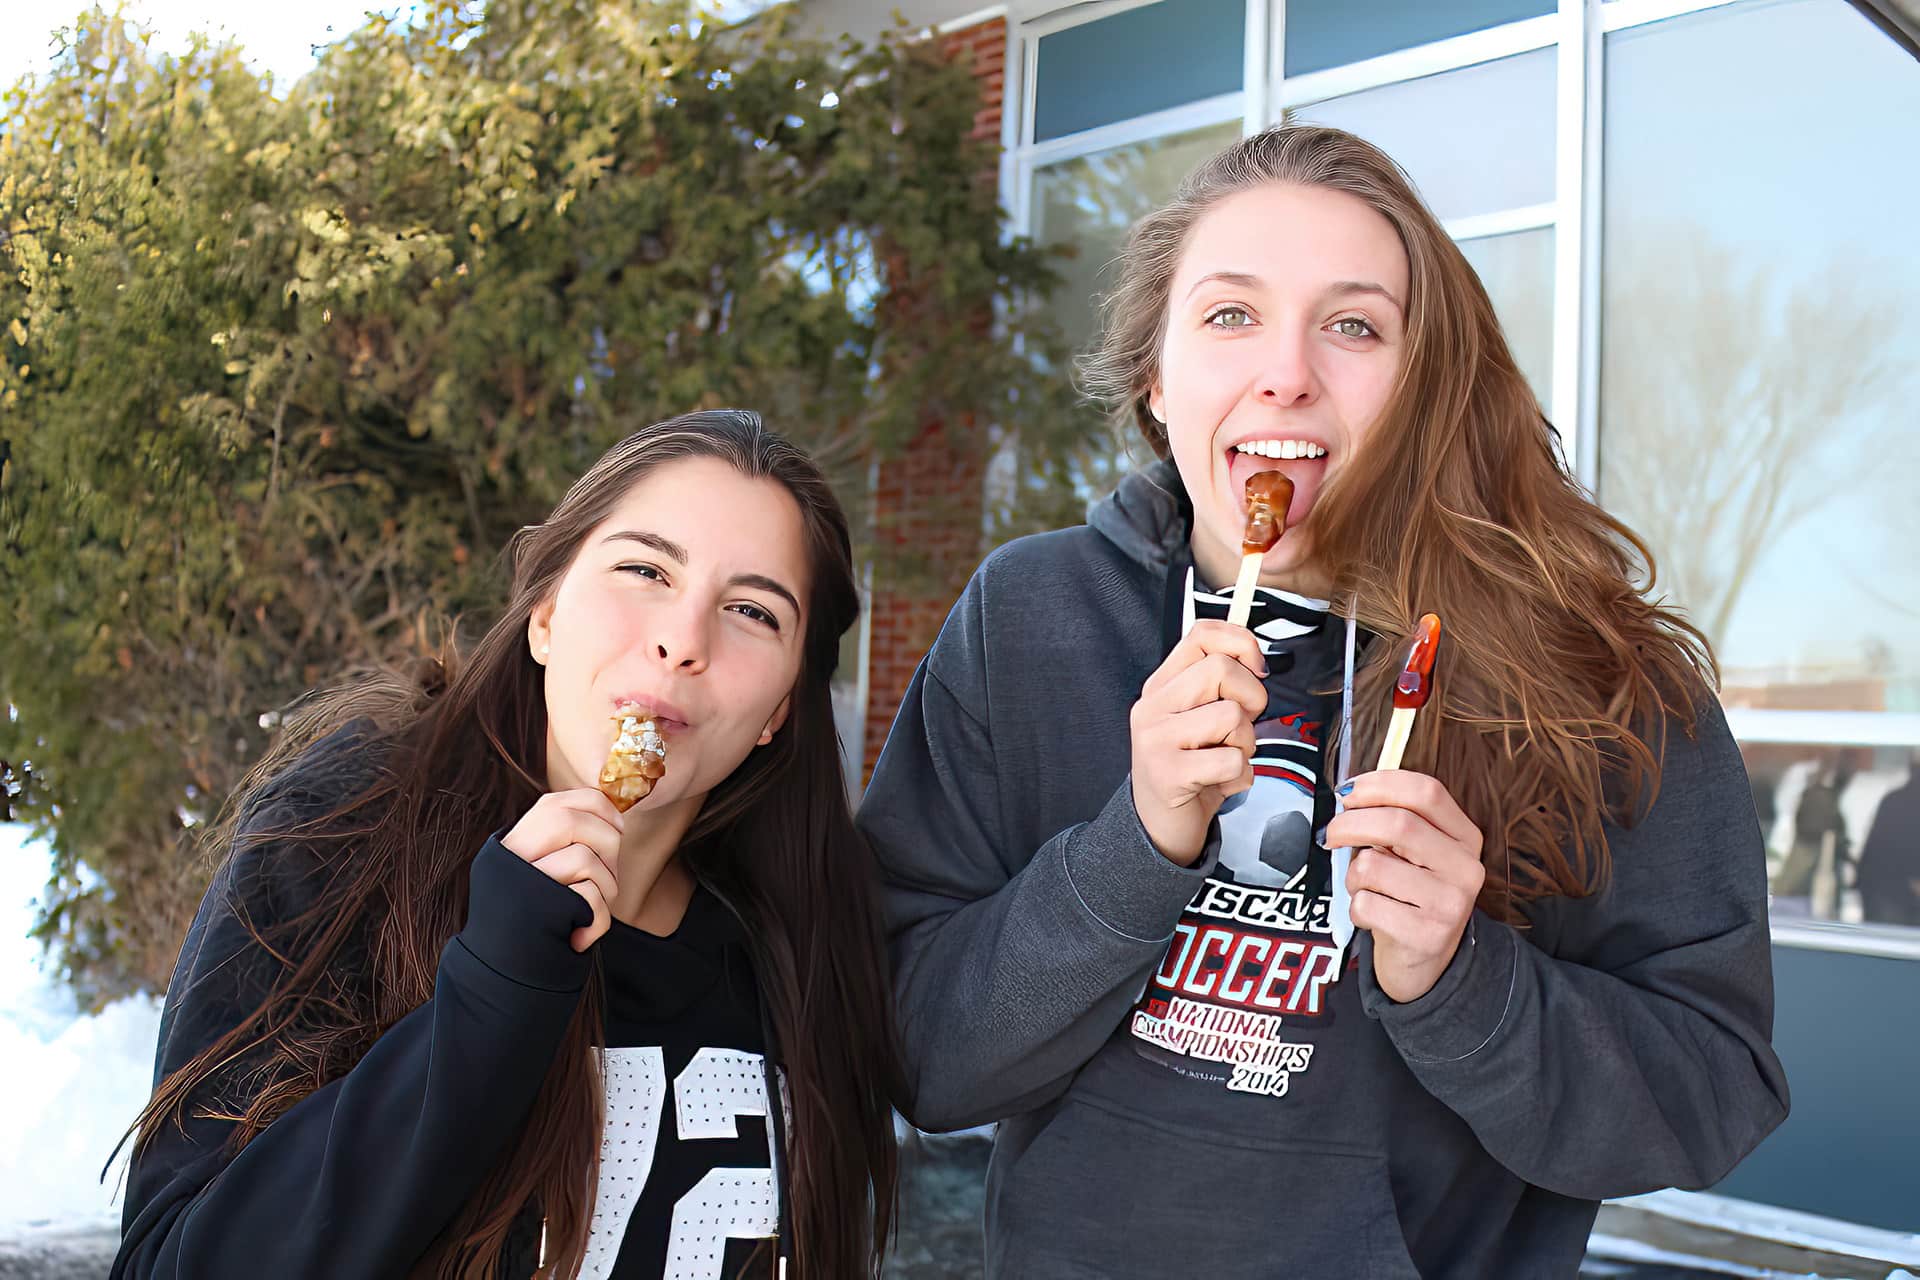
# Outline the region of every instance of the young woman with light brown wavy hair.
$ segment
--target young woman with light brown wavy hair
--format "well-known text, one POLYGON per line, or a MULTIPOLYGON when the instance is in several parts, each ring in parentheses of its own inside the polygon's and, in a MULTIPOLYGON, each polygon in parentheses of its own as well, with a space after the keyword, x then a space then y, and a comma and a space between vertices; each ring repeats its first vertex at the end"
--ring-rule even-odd
POLYGON ((1243 140, 1203 165, 1130 238, 1087 380, 1162 456, 1094 509, 1087 525, 1010 543, 982 565, 913 682, 861 812, 887 873, 896 983, 918 1123, 936 1129, 999 1121, 986 1216, 990 1276, 1573 1276, 1601 1198, 1718 1179, 1785 1116, 1786 1084, 1770 1047, 1771 987, 1762 846, 1741 760, 1718 708, 1707 646, 1681 616, 1647 597, 1652 557, 1569 477, 1477 277, 1398 167, 1370 144, 1330 128, 1280 128, 1243 140), (1427 610, 1445 617, 1436 689, 1399 770, 1371 772, 1414 621, 1427 610), (1251 629, 1224 620, 1241 553, 1246 478, 1270 469, 1293 482, 1288 531, 1262 561, 1251 629), (1330 849, 1354 851, 1340 886, 1330 849), (1351 946, 1334 903, 1350 894, 1351 946))

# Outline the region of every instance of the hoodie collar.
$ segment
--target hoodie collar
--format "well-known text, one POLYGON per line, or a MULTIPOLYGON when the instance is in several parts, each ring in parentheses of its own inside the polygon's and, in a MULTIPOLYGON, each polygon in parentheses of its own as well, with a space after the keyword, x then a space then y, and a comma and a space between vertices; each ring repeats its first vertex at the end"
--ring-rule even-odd
POLYGON ((1112 494, 1096 503, 1089 512, 1088 525, 1108 539, 1123 555, 1157 574, 1165 574, 1177 558, 1187 554, 1192 518, 1192 505, 1171 459, 1160 459, 1124 477, 1112 494))

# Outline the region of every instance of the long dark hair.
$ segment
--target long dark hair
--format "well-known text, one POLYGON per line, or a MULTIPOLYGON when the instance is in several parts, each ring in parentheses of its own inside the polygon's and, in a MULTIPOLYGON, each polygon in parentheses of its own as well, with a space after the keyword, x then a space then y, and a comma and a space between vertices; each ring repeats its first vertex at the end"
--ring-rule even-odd
MULTIPOLYGON (((463 925, 470 861, 491 833, 517 820, 544 790, 547 719, 541 675, 525 643, 530 613, 553 594, 582 542, 646 473, 673 460, 707 456, 782 485, 795 497, 804 523, 811 582, 803 660, 786 725, 711 792, 680 848, 689 865, 741 912, 792 1102, 788 1173, 795 1268, 802 1277, 875 1275, 892 1226, 896 1156, 890 1102, 900 1079, 871 856, 852 822, 829 692, 841 638, 859 613, 847 521, 821 472, 804 453, 742 410, 690 414, 631 433, 574 484, 546 522, 520 530, 509 546, 513 589, 505 612, 463 658, 454 644, 415 678, 368 674, 309 698, 249 776, 211 837, 226 849, 293 837, 333 865, 319 903, 282 927, 303 942, 253 1014, 162 1083, 137 1122, 143 1144, 166 1122, 224 1089, 235 1093, 236 1151, 305 1095, 350 1070, 384 1031, 431 996, 440 949, 463 925), (370 720, 379 728, 383 764, 325 816, 287 828, 239 819, 312 743, 348 724, 370 720)), ((602 986, 597 968, 519 1139, 415 1271, 423 1277, 490 1276, 514 1223, 529 1204, 546 1216, 552 1276, 574 1274, 588 1242, 602 1121, 602 986)))
MULTIPOLYGON (((1512 921, 1519 905, 1550 896, 1583 897, 1602 886, 1611 870, 1603 819, 1631 819, 1657 792, 1664 727, 1673 720, 1689 726, 1717 678, 1707 641, 1682 615, 1648 598, 1655 562, 1645 542, 1586 495, 1558 462, 1555 434, 1515 362, 1482 283, 1396 163, 1372 144, 1336 128, 1295 126, 1269 129, 1230 146, 1192 171, 1169 202, 1134 226, 1106 312, 1102 344, 1083 364, 1086 385, 1164 457, 1168 438, 1146 402, 1156 380, 1173 276, 1192 226, 1220 200, 1267 183, 1288 183, 1344 192, 1371 206, 1395 228, 1409 260, 1407 351, 1394 393, 1354 462, 1331 479, 1305 524, 1338 600, 1376 633, 1406 639, 1425 610, 1443 613, 1448 635, 1431 713, 1418 719, 1406 762, 1441 779, 1485 834, 1483 908, 1512 921)), ((1357 679, 1354 735, 1362 760, 1380 743, 1404 644, 1378 644, 1357 679)))

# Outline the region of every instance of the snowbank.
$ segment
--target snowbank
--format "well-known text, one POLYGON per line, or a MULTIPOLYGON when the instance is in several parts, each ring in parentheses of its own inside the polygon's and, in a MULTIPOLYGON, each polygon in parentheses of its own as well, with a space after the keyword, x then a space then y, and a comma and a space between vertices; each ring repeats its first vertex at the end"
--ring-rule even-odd
POLYGON ((0 1231, 11 1233, 26 1224, 90 1224, 117 1217, 124 1156, 103 1186, 100 1174, 119 1138, 149 1094, 160 1005, 146 996, 119 1001, 92 1017, 83 1017, 59 983, 41 968, 39 946, 25 937, 47 875, 46 854, 19 826, 0 826, 0 1096, 8 1100, 0 1112, 0 1231))

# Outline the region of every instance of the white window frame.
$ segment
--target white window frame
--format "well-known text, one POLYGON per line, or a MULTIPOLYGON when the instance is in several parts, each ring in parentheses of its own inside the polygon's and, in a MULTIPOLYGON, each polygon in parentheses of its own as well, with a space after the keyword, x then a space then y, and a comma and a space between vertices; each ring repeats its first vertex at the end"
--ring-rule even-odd
MULTIPOLYGON (((1158 0, 1017 0, 1009 6, 1006 102, 1019 108, 1003 111, 1001 190, 1013 233, 1025 236, 1033 231, 1032 193, 1037 169, 1096 152, 1239 119, 1244 137, 1279 120, 1285 110, 1548 48, 1556 49, 1555 195, 1551 202, 1449 220, 1445 228, 1458 242, 1548 227, 1555 231, 1551 418, 1560 432, 1569 470, 1590 491, 1597 491, 1602 258, 1604 49, 1609 34, 1717 8, 1767 0, 1560 0, 1555 12, 1291 78, 1284 74, 1286 0, 1246 0, 1244 86, 1238 91, 1036 143, 1032 138, 1039 37, 1141 7, 1158 0)), ((1726 714, 1740 742, 1920 747, 1920 714, 1731 708, 1726 714)), ((1775 941, 1784 944, 1920 959, 1920 941, 1899 930, 1854 924, 1784 921, 1774 924, 1775 941)))

